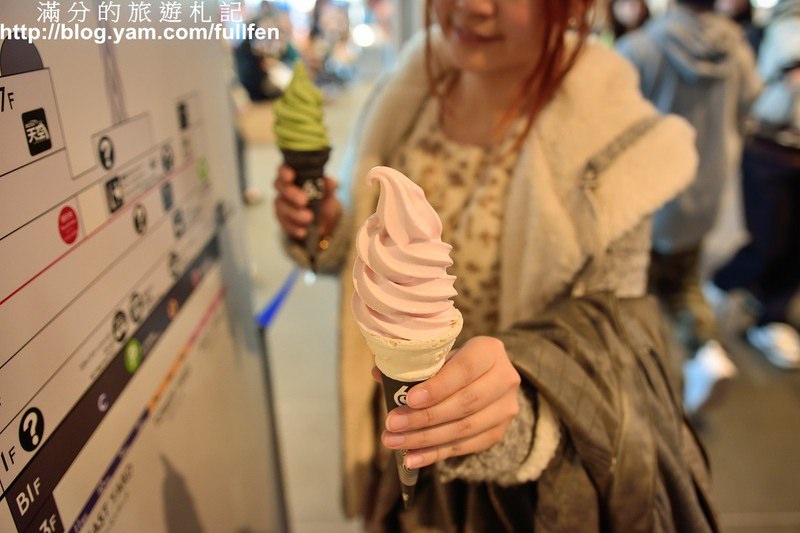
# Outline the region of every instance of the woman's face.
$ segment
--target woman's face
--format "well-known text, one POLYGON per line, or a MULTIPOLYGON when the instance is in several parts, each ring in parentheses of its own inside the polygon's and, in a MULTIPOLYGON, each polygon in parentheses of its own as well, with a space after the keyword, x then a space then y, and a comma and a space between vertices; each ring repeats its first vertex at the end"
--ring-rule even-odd
POLYGON ((433 0, 434 9, 455 65, 458 69, 484 74, 490 74, 533 66, 538 58, 538 37, 543 28, 543 22, 540 13, 542 0, 433 0))
POLYGON ((645 12, 643 0, 612 0, 612 7, 614 16, 625 28, 632 29, 639 27, 642 23, 645 16, 645 12))
POLYGON ((750 5, 749 0, 716 0, 715 5, 715 9, 729 16, 733 17, 745 12, 745 11, 750 9, 750 5))

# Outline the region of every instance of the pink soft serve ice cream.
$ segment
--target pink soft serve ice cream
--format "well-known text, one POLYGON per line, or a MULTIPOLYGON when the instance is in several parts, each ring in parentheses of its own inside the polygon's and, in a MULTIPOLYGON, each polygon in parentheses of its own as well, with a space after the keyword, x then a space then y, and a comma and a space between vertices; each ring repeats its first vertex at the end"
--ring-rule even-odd
POLYGON ((367 175, 368 184, 380 183, 380 195, 376 212, 368 218, 358 231, 356 244, 358 256, 354 263, 353 276, 355 288, 352 304, 354 316, 363 331, 389 338, 412 340, 432 339, 447 334, 461 318, 451 299, 457 294, 453 286, 456 277, 446 273, 446 268, 453 264, 449 254, 452 247, 441 240, 442 224, 438 215, 427 201, 421 188, 400 172, 387 167, 374 167, 367 175))
MULTIPOLYGON (((437 214, 427 201, 421 188, 399 172, 387 167, 374 167, 367 175, 368 184, 380 183, 380 194, 376 212, 368 218, 358 231, 356 245, 357 253, 353 273, 355 291, 352 302, 354 316, 382 374, 384 397, 388 409, 406 405, 408 389, 436 374, 441 368, 463 325, 462 317, 451 300, 456 294, 453 284, 456 276, 448 275, 446 270, 452 263, 450 256, 451 246, 441 240, 442 224, 437 214)), ((403 501, 406 509, 411 504, 419 471, 404 465, 405 450, 397 450, 395 454, 403 501)))

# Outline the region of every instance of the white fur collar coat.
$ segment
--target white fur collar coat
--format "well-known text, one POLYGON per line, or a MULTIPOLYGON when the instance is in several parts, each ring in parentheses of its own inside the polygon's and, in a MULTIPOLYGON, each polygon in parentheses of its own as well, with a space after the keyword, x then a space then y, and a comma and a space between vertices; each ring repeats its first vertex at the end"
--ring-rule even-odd
MULTIPOLYGON (((591 158, 609 149, 615 139, 633 124, 658 112, 639 93, 636 71, 612 51, 598 43, 589 43, 526 139, 508 188, 501 253, 501 329, 534 316, 557 298, 570 292, 570 285, 583 265, 692 182, 697 163, 693 131, 684 120, 673 116, 664 117, 613 160, 590 189, 584 181, 586 165, 591 158)), ((416 36, 402 52, 395 67, 381 79, 362 112, 347 151, 342 179, 351 185, 350 209, 347 217, 326 255, 346 257, 341 272, 340 370, 344 457, 344 500, 347 516, 356 516, 362 507, 366 478, 377 449, 373 408, 375 385, 369 375, 374 361, 351 314, 353 247, 348 246, 354 232, 376 207, 378 187, 368 187, 363 179, 370 167, 386 164, 396 147, 404 140, 429 93, 424 66, 423 35, 416 36)), ((325 269, 325 257, 319 257, 319 266, 325 269)))

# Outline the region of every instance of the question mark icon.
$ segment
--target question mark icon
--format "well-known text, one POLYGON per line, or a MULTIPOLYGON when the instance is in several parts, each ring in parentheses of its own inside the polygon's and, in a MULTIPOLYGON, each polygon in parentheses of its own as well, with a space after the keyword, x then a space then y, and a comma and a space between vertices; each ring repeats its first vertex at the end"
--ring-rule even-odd
POLYGON ((43 416, 40 410, 34 407, 26 411, 22 418, 19 430, 19 438, 22 448, 26 451, 30 452, 36 449, 41 442, 44 431, 44 423, 43 416))
POLYGON ((38 445, 40 438, 36 432, 35 424, 38 419, 34 413, 30 413, 23 421, 23 426, 26 432, 30 434, 32 443, 34 447, 38 445))
POLYGON ((112 141, 108 136, 105 136, 100 139, 98 146, 98 153, 101 164, 106 170, 110 170, 114 163, 114 147, 112 141))

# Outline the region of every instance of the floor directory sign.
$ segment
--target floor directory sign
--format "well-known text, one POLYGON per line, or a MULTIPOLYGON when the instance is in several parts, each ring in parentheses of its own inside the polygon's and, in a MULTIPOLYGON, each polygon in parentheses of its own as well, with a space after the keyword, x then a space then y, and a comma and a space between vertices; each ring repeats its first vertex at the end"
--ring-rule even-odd
MULTIPOLYGON (((275 485, 269 459, 272 452, 264 403, 264 383, 257 356, 244 354, 230 318, 230 291, 223 264, 232 245, 225 238, 232 213, 223 193, 232 177, 232 144, 229 135, 219 135, 227 120, 224 53, 219 42, 141 43, 21 36, 5 32, 0 49, 0 461, 0 531, 267 531, 275 529, 275 485)), ((87 2, 24 2, 3 8, 2 22, 35 27, 44 7, 65 18, 87 2)), ((76 31, 101 28, 97 10, 90 11, 76 31)))

